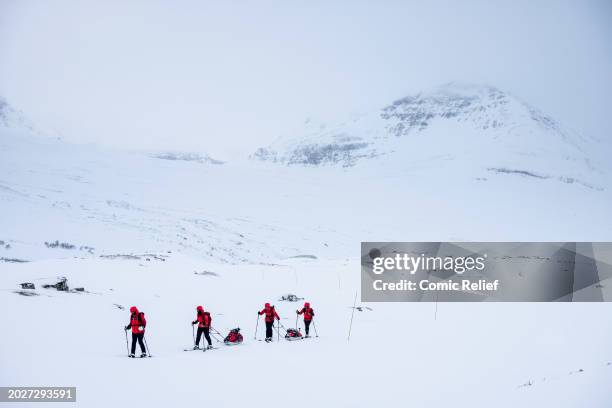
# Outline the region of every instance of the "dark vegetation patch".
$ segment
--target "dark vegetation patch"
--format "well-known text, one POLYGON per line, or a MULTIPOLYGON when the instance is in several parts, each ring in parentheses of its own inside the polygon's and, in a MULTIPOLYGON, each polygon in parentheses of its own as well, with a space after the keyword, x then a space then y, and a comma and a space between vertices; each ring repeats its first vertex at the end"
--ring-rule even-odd
POLYGON ((0 261, 10 263, 25 263, 30 261, 22 259, 14 258, 10 258, 0 257, 0 261))
POLYGON ((498 173, 507 174, 514 174, 531 177, 541 179, 547 179, 551 177, 540 175, 530 171, 517 169, 499 168, 489 168, 486 170, 498 173))
POLYGON ((198 272, 194 272, 195 275, 208 276, 220 276, 215 272, 209 271, 203 270, 205 271, 198 272))

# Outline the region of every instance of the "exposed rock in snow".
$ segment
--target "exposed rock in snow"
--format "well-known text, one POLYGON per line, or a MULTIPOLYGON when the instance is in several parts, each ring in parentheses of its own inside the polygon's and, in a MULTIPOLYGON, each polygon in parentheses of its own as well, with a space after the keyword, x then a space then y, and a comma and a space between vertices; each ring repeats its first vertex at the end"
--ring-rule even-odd
POLYGON ((0 257, 0 261, 2 262, 13 263, 25 263, 30 261, 24 259, 12 258, 0 257))
POLYGON ((31 296, 39 296, 39 294, 34 291, 28 290, 18 290, 13 292, 20 295, 28 297, 31 296))
POLYGON ((48 289, 54 288, 55 289, 59 291, 69 291, 69 288, 66 277, 61 277, 56 283, 48 284, 43 284, 42 287, 48 289))
POLYGON ((224 162, 213 158, 208 155, 204 154, 191 153, 171 152, 166 152, 164 153, 153 154, 152 157, 159 159, 177 161, 187 161, 200 163, 205 164, 209 164, 220 165, 224 164, 224 162))
POLYGON ((282 295, 279 299, 279 301, 283 301, 296 302, 305 298, 301 297, 296 296, 298 295, 292 294, 284 294, 286 295, 282 295))

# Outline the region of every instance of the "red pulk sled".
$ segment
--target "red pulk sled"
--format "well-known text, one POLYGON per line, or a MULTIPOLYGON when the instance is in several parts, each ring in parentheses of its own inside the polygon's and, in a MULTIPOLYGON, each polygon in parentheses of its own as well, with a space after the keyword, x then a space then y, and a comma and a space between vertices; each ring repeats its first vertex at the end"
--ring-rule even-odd
POLYGON ((289 341, 300 340, 304 338, 299 330, 291 329, 291 328, 286 330, 285 339, 289 341))
POLYGON ((225 337, 224 342, 225 345, 237 345, 242 343, 243 341, 243 337, 241 333, 240 332, 240 328, 236 328, 231 330, 227 336, 225 337))

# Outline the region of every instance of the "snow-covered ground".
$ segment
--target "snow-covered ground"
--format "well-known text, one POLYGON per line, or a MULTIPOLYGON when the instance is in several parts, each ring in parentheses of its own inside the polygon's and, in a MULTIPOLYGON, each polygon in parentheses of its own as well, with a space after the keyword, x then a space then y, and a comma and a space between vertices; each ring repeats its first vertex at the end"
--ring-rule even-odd
MULTIPOLYGON (((376 154, 346 157, 324 134, 283 144, 276 156, 221 163, 201 152, 178 154, 115 151, 38 136, 4 104, 0 129, 0 323, 4 330, 0 340, 0 385, 77 385, 79 405, 87 407, 138 404, 156 406, 199 404, 266 406, 365 406, 395 404, 415 406, 606 407, 612 403, 612 368, 610 306, 606 303, 576 304, 489 303, 485 304, 375 303, 354 312, 351 340, 347 340, 354 296, 359 286, 359 241, 610 241, 610 177, 596 142, 571 134, 507 96, 507 103, 492 103, 489 89, 452 88, 393 105, 403 107, 403 120, 412 120, 414 106, 427 106, 432 115, 425 129, 390 136, 380 129, 358 134, 376 154), (256 313, 266 301, 275 303, 286 327, 294 326, 297 304, 277 301, 286 292, 305 297, 315 307, 318 339, 268 344, 255 340, 256 313), (204 353, 182 351, 192 343, 191 323, 200 304, 213 313, 214 325, 221 333, 240 325, 246 340, 241 346, 204 353), (147 314, 147 337, 153 359, 126 359, 124 327, 132 304, 147 314), (342 159, 292 164, 283 154, 296 146, 324 146, 325 157, 342 159), (71 287, 85 287, 84 293, 63 293, 39 285, 65 275, 71 287), (21 282, 36 283, 35 297, 17 294, 21 282), (467 97, 473 109, 451 110, 467 97), (484 128, 492 119, 501 125, 484 128)), ((355 123, 344 130, 349 138, 368 126, 355 123)))
MULTIPOLYGON (((1 280, 2 335, 0 383, 15 385, 77 385, 79 406, 98 407, 139 404, 150 406, 186 405, 196 403, 227 405, 276 406, 290 402, 296 406, 367 406, 403 403, 412 406, 505 406, 609 407, 611 382, 610 327, 605 317, 610 310, 607 304, 534 304, 524 303, 452 304, 416 303, 412 304, 367 304, 372 310, 355 311, 350 343, 347 339, 358 270, 358 262, 287 260, 276 266, 212 264, 177 255, 164 262, 141 262, 134 260, 63 259, 4 265, 1 280), (285 327, 294 327, 297 303, 277 301, 279 295, 288 292, 307 297, 316 309, 316 329, 320 337, 296 342, 265 343, 254 339, 258 311, 265 300, 275 303, 285 327), (182 351, 192 344, 191 322, 198 304, 213 312, 213 326, 223 334, 239 325, 246 341, 238 347, 224 347, 206 353, 182 351), (123 327, 128 321, 127 307, 136 304, 148 315, 147 340, 154 358, 146 360, 127 360, 123 327), (84 287, 88 293, 65 293, 47 289, 36 290, 39 296, 22 297, 9 291, 19 280, 39 283, 57 275, 67 276, 71 285, 84 287), (218 276, 194 274, 205 270, 218 276)), ((260 323, 258 336, 261 340, 264 331, 260 323)))

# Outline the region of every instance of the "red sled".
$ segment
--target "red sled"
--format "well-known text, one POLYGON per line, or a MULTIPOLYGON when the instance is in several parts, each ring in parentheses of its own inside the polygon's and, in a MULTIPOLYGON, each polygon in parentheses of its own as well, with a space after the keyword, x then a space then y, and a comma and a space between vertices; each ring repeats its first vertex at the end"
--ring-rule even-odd
POLYGON ((240 328, 236 328, 231 330, 224 340, 224 344, 229 346, 234 345, 238 345, 242 343, 243 341, 243 337, 241 333, 240 332, 240 328))
POLYGON ((286 340, 291 341, 300 340, 304 338, 299 330, 291 329, 287 329, 285 337, 286 340))

